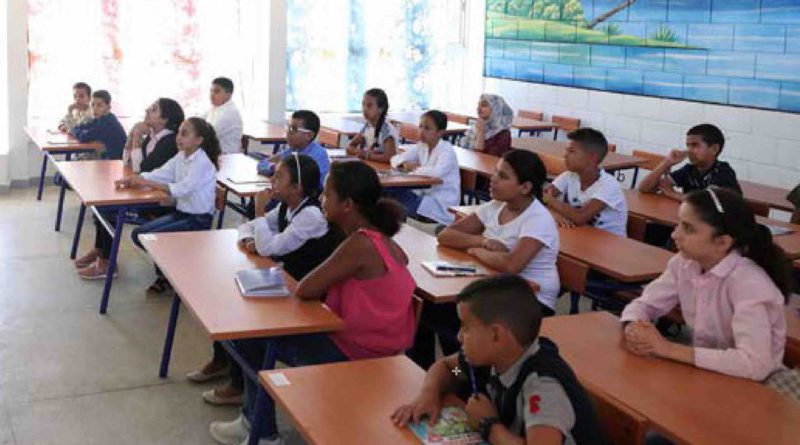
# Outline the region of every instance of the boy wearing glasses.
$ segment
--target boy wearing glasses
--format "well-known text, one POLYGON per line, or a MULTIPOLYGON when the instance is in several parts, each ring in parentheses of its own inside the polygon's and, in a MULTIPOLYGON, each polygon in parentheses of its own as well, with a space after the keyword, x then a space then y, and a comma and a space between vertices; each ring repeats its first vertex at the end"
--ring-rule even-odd
POLYGON ((292 114, 291 119, 287 127, 287 147, 269 158, 259 162, 258 169, 259 173, 266 176, 270 176, 274 174, 277 163, 296 153, 308 156, 314 160, 318 166, 320 171, 319 186, 321 190, 329 168, 329 159, 326 149, 315 140, 320 128, 320 119, 315 113, 309 110, 297 110, 292 114))

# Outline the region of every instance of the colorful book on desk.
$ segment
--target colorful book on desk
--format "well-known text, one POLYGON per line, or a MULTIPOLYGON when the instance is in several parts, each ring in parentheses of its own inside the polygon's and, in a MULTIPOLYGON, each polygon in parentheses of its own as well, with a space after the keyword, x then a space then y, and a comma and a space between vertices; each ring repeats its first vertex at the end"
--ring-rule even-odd
POLYGON ((424 445, 474 445, 485 444, 478 433, 471 430, 468 424, 468 418, 466 413, 463 409, 455 407, 444 407, 441 412, 440 417, 436 424, 432 426, 425 420, 418 423, 410 423, 409 428, 424 445))
POLYGON ((782 235, 789 234, 793 232, 792 229, 780 226, 766 224, 766 226, 769 230, 772 235, 773 236, 777 236, 782 235))
POLYGON ((272 268, 244 270, 236 273, 235 280, 243 297, 285 297, 291 295, 285 281, 282 269, 278 267, 272 267, 272 268))
POLYGON ((424 261, 421 266, 436 277, 463 277, 487 275, 487 272, 476 264, 446 261, 424 261))

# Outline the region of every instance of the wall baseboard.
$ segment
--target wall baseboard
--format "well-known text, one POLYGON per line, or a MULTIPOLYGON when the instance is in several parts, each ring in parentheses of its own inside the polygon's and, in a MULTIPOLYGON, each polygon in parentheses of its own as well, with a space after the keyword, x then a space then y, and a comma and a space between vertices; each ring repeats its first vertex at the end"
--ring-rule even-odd
MULTIPOLYGON (((32 177, 27 179, 13 179, 10 183, 6 184, 0 184, 0 194, 6 194, 10 193, 12 189, 17 189, 34 187, 38 187, 38 177, 32 177)), ((53 185, 54 176, 50 175, 45 177, 45 187, 49 185, 53 185)))

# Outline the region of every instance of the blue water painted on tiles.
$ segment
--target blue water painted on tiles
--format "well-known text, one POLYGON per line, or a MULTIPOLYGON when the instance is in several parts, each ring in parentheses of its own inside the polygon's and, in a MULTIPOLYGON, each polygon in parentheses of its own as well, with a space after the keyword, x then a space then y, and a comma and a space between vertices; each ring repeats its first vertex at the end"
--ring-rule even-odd
POLYGON ((532 10, 534 0, 507 1, 487 0, 485 74, 491 76, 635 94, 800 112, 800 0, 639 0, 599 23, 592 29, 585 29, 588 23, 619 5, 622 0, 580 0, 583 12, 565 11, 561 21, 537 15, 542 9, 532 10), (505 7, 511 14, 502 13, 505 7))

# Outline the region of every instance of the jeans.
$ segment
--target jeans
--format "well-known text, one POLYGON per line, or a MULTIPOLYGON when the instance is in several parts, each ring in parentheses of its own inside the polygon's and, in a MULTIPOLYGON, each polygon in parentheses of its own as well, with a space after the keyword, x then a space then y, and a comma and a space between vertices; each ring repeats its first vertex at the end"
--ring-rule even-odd
MULTIPOLYGON (((327 334, 306 334, 268 339, 264 338, 241 340, 235 342, 238 351, 253 369, 259 370, 262 366, 267 346, 271 341, 277 349, 275 358, 289 366, 294 367, 345 361, 349 360, 338 348, 327 334)), ((259 439, 266 438, 265 434, 270 430, 277 433, 276 416, 274 404, 266 403, 262 408, 263 415, 259 419, 254 419, 256 397, 260 388, 260 383, 244 378, 245 387, 244 404, 242 413, 252 426, 251 430, 258 426, 262 435, 259 439)))
POLYGON ((223 365, 227 364, 229 367, 230 386, 240 391, 244 389, 244 378, 242 370, 240 366, 236 361, 229 357, 229 355, 220 342, 215 341, 213 344, 213 350, 212 361, 219 365, 223 365))
MULTIPOLYGON (((213 214, 189 214, 177 210, 172 213, 155 219, 132 230, 132 239, 135 245, 144 251, 143 246, 139 238, 141 235, 149 233, 170 232, 198 231, 211 230, 213 218, 213 214)), ((156 272, 159 277, 163 276, 160 270, 156 266, 156 272)))
POLYGON ((409 216, 413 217, 417 216, 417 212, 421 202, 422 198, 412 190, 404 188, 386 189, 385 194, 389 197, 395 199, 401 203, 406 210, 409 216))

